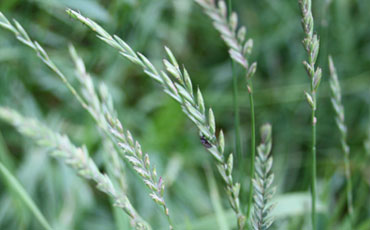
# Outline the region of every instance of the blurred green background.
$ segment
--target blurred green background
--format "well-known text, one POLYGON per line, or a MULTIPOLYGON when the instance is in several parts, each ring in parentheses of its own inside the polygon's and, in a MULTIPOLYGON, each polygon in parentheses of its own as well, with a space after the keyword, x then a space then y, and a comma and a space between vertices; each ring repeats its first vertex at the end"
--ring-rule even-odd
MULTIPOLYGON (((95 81, 106 83, 111 91, 120 118, 125 127, 132 131, 167 182, 166 197, 177 229, 212 230, 228 228, 217 221, 216 211, 222 205, 230 230, 235 224, 225 194, 211 158, 200 142, 196 128, 183 114, 179 105, 162 92, 160 86, 143 74, 141 69, 130 63, 101 41, 83 25, 68 17, 64 9, 70 7, 97 21, 109 32, 120 36, 135 49, 147 55, 155 64, 160 65, 165 54, 163 45, 170 47, 180 62, 186 66, 194 85, 201 87, 207 105, 214 109, 218 127, 224 129, 228 153, 234 151, 234 135, 232 97, 232 65, 226 47, 208 18, 193 0, 0 0, 0 9, 7 17, 17 19, 35 40, 39 42, 74 84, 73 64, 68 52, 68 44, 72 43, 83 58, 95 81)), ((277 188, 274 229, 310 229, 309 195, 310 179, 310 109, 305 100, 303 91, 309 89, 309 80, 301 63, 306 57, 301 41, 303 34, 300 23, 300 11, 296 0, 279 1, 275 0, 246 1, 232 0, 233 7, 239 15, 241 23, 247 26, 248 34, 254 41, 254 49, 250 60, 258 61, 258 69, 254 78, 257 127, 268 121, 273 124, 273 147, 275 182, 277 188)), ((346 213, 344 168, 339 136, 330 99, 327 58, 329 54, 333 55, 341 82, 351 150, 351 163, 354 187, 355 229, 370 230, 370 190, 369 149, 365 149, 365 141, 369 141, 370 117, 370 0, 315 0, 313 6, 316 30, 321 38, 321 48, 318 62, 324 72, 322 86, 319 90, 318 122, 318 151, 319 229, 350 229, 346 213)), ((16 132, 13 128, 0 121, 0 159, 19 180, 55 229, 117 229, 108 199, 91 184, 81 179, 60 161, 50 158, 47 152, 16 132)), ((98 165, 102 165, 104 151, 101 138, 92 118, 79 104, 63 84, 36 56, 34 52, 20 43, 7 31, 0 29, 0 105, 15 108, 26 116, 38 118, 55 130, 65 133, 78 145, 86 144, 98 165)), ((42 229, 39 224, 19 200, 15 199, 4 183, 0 183, 0 229, 42 229)), ((141 215, 151 223, 154 229, 165 229, 166 222, 160 211, 147 195, 148 190, 127 166, 127 181, 130 199, 141 215)), ((244 77, 239 73, 239 93, 244 157, 249 158, 249 107, 244 77)), ((243 184, 242 201, 247 199, 248 173, 239 171, 236 175, 243 184)))

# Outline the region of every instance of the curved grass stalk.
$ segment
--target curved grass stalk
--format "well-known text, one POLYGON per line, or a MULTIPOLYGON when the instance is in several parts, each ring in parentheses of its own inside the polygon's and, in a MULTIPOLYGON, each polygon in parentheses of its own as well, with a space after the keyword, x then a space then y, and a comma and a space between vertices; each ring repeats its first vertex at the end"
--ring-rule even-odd
MULTIPOLYGON (((125 57, 132 62, 142 67, 145 73, 150 77, 160 83, 166 93, 178 102, 181 106, 184 113, 195 123, 199 130, 202 143, 215 159, 218 170, 224 180, 227 194, 232 208, 236 214, 239 228, 243 230, 245 222, 245 218, 241 211, 239 199, 240 183, 234 183, 232 175, 233 163, 233 158, 231 153, 227 160, 225 160, 224 151, 224 140, 223 133, 221 130, 218 139, 216 135, 216 129, 215 118, 212 109, 209 110, 207 115, 202 94, 198 87, 197 92, 194 92, 190 76, 185 68, 181 69, 176 59, 170 49, 165 48, 168 58, 163 60, 166 70, 158 71, 156 68, 143 54, 134 52, 131 47, 116 35, 112 36, 99 25, 90 19, 73 10, 68 9, 67 12, 71 17, 77 19, 95 32, 99 38, 117 50, 125 57)), ((118 123, 113 120, 112 127, 120 128, 118 123)), ((116 132, 116 137, 121 138, 122 132, 116 132)))
POLYGON ((317 90, 319 86, 321 80, 322 74, 321 68, 315 66, 319 51, 319 41, 318 37, 314 32, 314 20, 312 14, 311 4, 312 4, 311 0, 299 0, 302 16, 302 25, 305 35, 303 42, 304 47, 308 55, 308 62, 306 61, 303 62, 304 66, 311 81, 311 88, 309 93, 305 92, 306 98, 310 106, 312 111, 311 115, 312 131, 312 141, 311 145, 312 155, 312 166, 311 170, 312 174, 311 188, 312 200, 312 214, 311 216, 313 229, 316 230, 317 226, 316 207, 316 200, 317 196, 316 185, 316 132, 317 120, 316 116, 317 100, 317 90))
MULTIPOLYGON (((134 146, 130 146, 130 148, 122 144, 122 139, 120 140, 112 134, 123 132, 122 126, 118 119, 115 111, 113 107, 113 102, 107 88, 104 84, 100 85, 99 94, 96 91, 92 80, 90 76, 86 71, 83 61, 77 54, 74 48, 70 45, 70 52, 76 66, 76 75, 82 86, 82 97, 69 82, 65 76, 52 61, 44 49, 36 42, 31 40, 27 33, 19 23, 15 21, 15 27, 8 21, 4 15, 0 12, 0 26, 1 26, 13 32, 21 42, 34 49, 40 59, 58 75, 67 86, 80 103, 90 114, 99 126, 114 144, 119 146, 121 156, 129 162, 140 176, 151 191, 150 195, 153 200, 164 208, 164 212, 168 218, 170 229, 173 229, 169 215, 169 211, 163 198, 164 192, 164 184, 161 178, 156 179, 156 175, 155 168, 151 169, 149 158, 147 154, 144 156, 142 155, 141 148, 137 141, 134 146), (112 126, 112 122, 119 125, 112 126), (137 162, 141 162, 138 166, 137 162), (136 148, 138 145, 140 149, 136 148)), ((128 137, 124 135, 120 135, 120 137, 128 137)), ((130 133, 129 137, 133 138, 130 133)))
POLYGON ((73 87, 68 81, 64 74, 62 73, 52 61, 44 50, 37 41, 32 41, 27 33, 18 21, 14 20, 15 27, 0 11, 0 27, 2 27, 12 32, 16 37, 19 41, 31 48, 36 52, 38 57, 52 70, 53 70, 64 83, 85 109, 87 106, 83 99, 80 96, 73 87))
POLYGON ((24 117, 17 112, 8 108, 0 107, 0 119, 16 127, 19 132, 25 136, 32 138, 38 145, 45 147, 50 148, 50 154, 55 157, 62 159, 82 177, 95 182, 98 189, 109 196, 114 200, 114 205, 122 209, 130 218, 133 226, 138 230, 146 230, 150 228, 137 213, 131 204, 126 194, 117 191, 110 178, 106 175, 101 173, 95 163, 89 156, 89 154, 85 146, 81 147, 77 147, 73 145, 67 136, 56 133, 41 123, 36 120, 24 117))
MULTIPOLYGON (((247 86, 251 110, 251 146, 250 153, 251 151, 250 172, 250 185, 248 194, 247 217, 249 220, 253 198, 253 185, 252 181, 254 173, 255 143, 255 119, 254 108, 253 89, 252 78, 256 71, 257 65, 256 61, 250 65, 246 57, 251 53, 253 46, 253 39, 246 39, 246 28, 242 25, 238 30, 238 17, 236 12, 232 12, 230 1, 229 2, 228 10, 224 0, 214 1, 216 0, 195 0, 204 10, 207 15, 212 19, 214 27, 218 30, 222 38, 228 47, 231 59, 240 64, 245 71, 247 80, 247 86)), ((242 167, 240 171, 244 171, 242 167)))
POLYGON ((119 146, 125 153, 124 157, 128 160, 135 170, 140 176, 151 191, 150 196, 157 204, 163 207, 165 215, 166 215, 169 223, 169 227, 171 230, 173 229, 172 222, 170 218, 169 211, 164 199, 164 189, 165 185, 162 177, 157 177, 156 169, 151 167, 151 165, 148 154, 143 154, 140 143, 134 140, 130 132, 129 131, 125 132, 122 127, 121 122, 116 118, 110 116, 110 114, 106 114, 107 118, 109 121, 111 134, 114 136, 116 142, 119 146))
POLYGON ((335 118, 337 126, 341 134, 341 145, 344 156, 345 174, 347 182, 346 185, 347 203, 349 216, 352 224, 353 224, 353 207, 352 188, 352 184, 350 162, 350 148, 347 142, 347 127, 345 123, 345 115, 341 97, 341 89, 338 78, 334 63, 330 55, 329 58, 330 80, 330 86, 332 94, 331 101, 336 114, 336 118, 335 118))
POLYGON ((104 111, 108 111, 112 114, 117 114, 113 107, 113 102, 108 92, 106 85, 101 82, 99 90, 100 94, 97 93, 95 87, 94 83, 90 75, 86 71, 85 65, 81 57, 79 57, 73 45, 69 45, 69 49, 70 55, 75 65, 75 73, 76 77, 81 85, 80 90, 81 97, 86 103, 86 109, 93 118, 97 124, 103 132, 107 138, 105 140, 104 145, 106 148, 105 152, 109 155, 109 159, 107 161, 107 166, 112 173, 121 190, 122 191, 126 191, 125 184, 123 180, 125 178, 123 166, 124 162, 121 160, 117 151, 112 144, 114 144, 108 134, 109 125, 104 116, 104 111))
MULTIPOLYGON (((106 86, 101 83, 99 90, 99 95, 96 91, 92 80, 90 76, 86 71, 83 60, 78 56, 73 46, 70 46, 70 52, 76 67, 76 74, 82 86, 83 93, 83 97, 86 101, 91 114, 94 116, 95 120, 99 121, 104 131, 113 139, 113 143, 117 144, 121 154, 133 167, 136 172, 140 175, 144 182, 151 191, 150 196, 158 205, 162 206, 169 223, 169 228, 173 230, 172 222, 169 214, 169 210, 164 199, 164 183, 161 176, 158 180, 157 176, 156 169, 151 167, 149 156, 148 154, 143 155, 139 142, 135 141, 129 131, 124 131, 121 123, 118 119, 113 106, 113 101, 106 86)), ((112 156, 114 160, 117 156, 112 156)), ((121 169, 117 168, 116 171, 121 169)), ((119 166, 119 164, 113 164, 119 166)))

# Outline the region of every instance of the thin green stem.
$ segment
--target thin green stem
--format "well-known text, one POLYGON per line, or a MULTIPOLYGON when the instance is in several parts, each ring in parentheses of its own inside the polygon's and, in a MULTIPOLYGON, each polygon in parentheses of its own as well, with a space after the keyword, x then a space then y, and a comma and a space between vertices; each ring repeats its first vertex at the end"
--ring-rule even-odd
MULTIPOLYGON (((317 225, 316 214, 316 195, 317 197, 316 188, 316 173, 317 169, 316 164, 316 124, 317 122, 315 114, 316 110, 314 108, 312 111, 312 163, 311 167, 312 165, 311 171, 312 169, 312 178, 311 193, 312 198, 311 202, 312 212, 312 229, 315 230, 316 230, 317 225)), ((316 101, 316 98, 313 99, 316 101)))
POLYGON ((347 147, 346 149, 344 144, 343 148, 345 152, 344 155, 345 172, 347 180, 346 188, 347 198, 348 209, 351 225, 352 227, 354 219, 353 208, 352 187, 352 182, 350 168, 349 150, 347 147))
POLYGON ((7 167, 10 172, 13 172, 15 167, 14 164, 13 158, 12 158, 10 153, 5 143, 5 141, 1 132, 0 130, 0 162, 2 162, 3 163, 5 167, 7 167))
POLYGON ((228 7, 227 5, 228 11, 228 15, 231 15, 232 11, 232 1, 231 0, 227 0, 228 7))
POLYGON ((247 219, 249 219, 251 211, 251 208, 253 200, 253 176, 255 173, 255 167, 254 163, 255 155, 255 115, 254 108, 253 89, 252 82, 253 81, 249 80, 248 87, 250 106, 251 116, 250 114, 251 122, 251 150, 250 171, 250 182, 249 193, 247 211, 247 219))
MULTIPOLYGON (((239 163, 240 161, 240 166, 242 166, 242 154, 241 145, 240 124, 240 114, 239 110, 238 89, 238 77, 236 71, 235 63, 233 59, 232 60, 232 68, 233 88, 233 100, 234 120, 235 141, 235 153, 238 160, 239 163)), ((228 0, 228 14, 231 15, 232 11, 232 1, 228 0)), ((240 167, 239 172, 243 172, 244 171, 242 167, 240 167)))
MULTIPOLYGON (((237 157, 239 160, 238 162, 242 162, 241 140, 240 133, 240 115, 239 110, 238 91, 238 78, 236 73, 235 72, 235 65, 234 61, 232 61, 232 65, 233 91, 233 99, 234 119, 235 139, 235 153, 237 157)), ((244 172, 242 168, 240 168, 240 172, 244 172)), ((239 164, 242 165, 241 163, 239 164)))
POLYGON ((164 213, 166 214, 168 223, 169 223, 169 230, 173 230, 174 229, 172 221, 168 213, 168 208, 167 207, 163 207, 164 213))

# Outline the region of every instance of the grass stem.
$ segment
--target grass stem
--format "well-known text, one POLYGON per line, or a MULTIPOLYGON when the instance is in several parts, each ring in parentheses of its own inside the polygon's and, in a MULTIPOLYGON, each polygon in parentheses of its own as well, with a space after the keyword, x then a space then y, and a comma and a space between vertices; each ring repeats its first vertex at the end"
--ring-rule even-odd
POLYGON ((312 229, 315 230, 317 229, 316 202, 317 195, 316 184, 316 128, 317 120, 316 116, 317 102, 317 92, 322 76, 322 71, 320 67, 315 67, 316 61, 318 57, 320 44, 319 40, 318 35, 314 33, 314 19, 312 13, 312 0, 299 0, 302 16, 301 22, 304 31, 305 37, 302 42, 305 49, 307 53, 308 60, 303 62, 303 64, 311 81, 311 87, 310 92, 305 92, 306 99, 311 108, 312 113, 311 114, 312 136, 311 146, 312 150, 311 175, 311 205, 312 211, 311 215, 312 221, 312 229))
MULTIPOLYGON (((233 88, 233 99, 234 119, 235 139, 235 153, 239 162, 242 162, 243 157, 242 156, 241 144, 240 125, 240 114, 239 109, 238 90, 238 77, 235 71, 235 64, 233 60, 232 62, 232 68, 233 88)), ((239 167, 240 173, 244 171, 242 167, 243 165, 244 164, 240 163, 240 169, 239 167)))
MULTIPOLYGON (((234 117, 235 147, 235 154, 237 158, 240 163, 239 172, 243 172, 242 155, 241 145, 240 124, 239 99, 238 101, 238 76, 236 72, 235 60, 231 59, 232 61, 232 69, 233 89, 233 103, 234 117)), ((232 1, 228 0, 228 14, 231 15, 232 13, 232 1)))
POLYGON ((312 174, 311 197, 312 197, 311 201, 312 213, 311 212, 312 218, 312 226, 313 230, 316 230, 317 223, 316 214, 316 195, 317 197, 316 188, 316 173, 317 169, 316 162, 316 123, 315 110, 312 110, 312 166, 311 164, 312 168, 311 167, 312 174))
POLYGON ((250 79, 248 83, 248 88, 250 104, 250 109, 251 115, 250 113, 251 125, 251 147, 250 152, 251 150, 250 169, 250 183, 248 199, 247 214, 247 219, 249 219, 251 211, 251 208, 253 200, 253 176, 255 173, 255 167, 254 163, 255 155, 255 117, 254 106, 253 89, 252 82, 250 79))

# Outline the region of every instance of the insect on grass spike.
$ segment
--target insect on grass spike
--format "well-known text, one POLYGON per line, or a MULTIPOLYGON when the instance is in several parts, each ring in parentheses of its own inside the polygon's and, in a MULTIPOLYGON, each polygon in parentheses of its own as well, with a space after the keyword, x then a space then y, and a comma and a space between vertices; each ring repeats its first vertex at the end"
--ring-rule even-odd
MULTIPOLYGON (((177 94, 172 93, 164 83, 163 81, 159 82, 163 88, 164 92, 176 100, 181 106, 183 111, 188 118, 197 126, 200 136, 202 144, 206 147, 208 151, 216 161, 215 161, 218 170, 221 175, 226 173, 226 168, 224 167, 226 163, 224 158, 218 147, 218 142, 215 131, 215 123, 209 124, 209 119, 204 111, 205 107, 203 102, 199 103, 201 97, 198 97, 199 93, 196 98, 185 88, 187 88, 184 82, 177 82, 174 85, 176 89, 179 93, 177 94), (210 126, 214 126, 212 131, 210 126), (213 144, 217 145, 217 146, 213 146, 213 144)), ((234 185, 231 180, 227 178, 232 176, 230 175, 226 178, 224 178, 224 186, 227 192, 226 194, 231 201, 232 199, 232 207, 235 214, 238 220, 243 219, 243 215, 241 211, 239 197, 233 195, 232 190, 234 185)), ((155 80, 162 76, 154 76, 151 72, 150 74, 144 66, 144 73, 145 73, 155 80)), ((166 51, 172 60, 174 63, 178 63, 175 58, 168 48, 166 48, 166 51)), ((244 222, 238 221, 238 229, 241 230, 244 228, 244 222)), ((72 12, 78 16, 74 16, 74 18, 83 22, 79 17, 77 12, 72 12)), ((130 58, 123 54, 119 48, 118 50, 121 54, 129 60, 132 61, 130 58)), ((139 63, 136 63, 141 67, 143 66, 139 63)), ((233 38, 233 42, 235 43, 235 39, 233 38)), ((107 43, 109 46, 110 44, 108 41, 107 43)), ((182 74, 180 71, 180 77, 182 74)))

